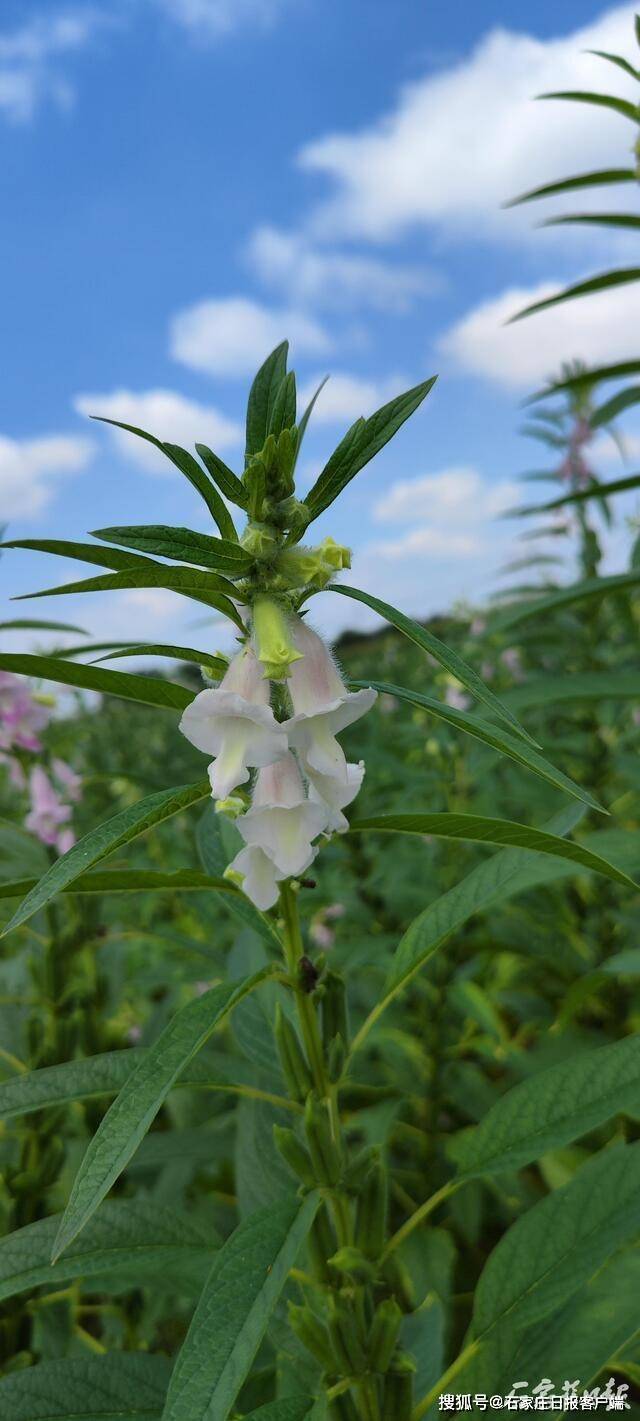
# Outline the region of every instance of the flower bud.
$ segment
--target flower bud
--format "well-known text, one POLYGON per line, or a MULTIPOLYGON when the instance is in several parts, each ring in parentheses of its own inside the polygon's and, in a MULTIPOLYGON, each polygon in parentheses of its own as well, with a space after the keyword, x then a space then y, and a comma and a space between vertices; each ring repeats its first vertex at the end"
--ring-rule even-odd
POLYGON ((266 560, 274 554, 278 545, 275 532, 267 523, 249 522, 240 539, 240 543, 247 553, 258 560, 266 560))
POLYGON ((329 1187, 336 1185, 340 1176, 341 1168, 341 1160, 338 1146, 333 1137, 326 1102, 320 1101, 312 1092, 307 1098, 304 1116, 305 1129, 312 1161, 318 1182, 329 1187))
POLYGON ((329 1283, 335 1280, 328 1261, 334 1254, 337 1242, 333 1225, 325 1204, 321 1203, 308 1236, 307 1243, 311 1265, 315 1276, 322 1282, 329 1283))
POLYGON ((307 1188, 313 1188, 316 1182, 314 1171, 310 1155, 304 1145, 290 1128, 273 1125, 273 1137, 275 1145, 287 1165, 307 1188))
POLYGON ((364 1349, 360 1340, 354 1315, 348 1303, 342 1298, 334 1294, 330 1296, 329 1307, 328 1330, 336 1360, 338 1371, 346 1375, 357 1375, 366 1369, 366 1359, 364 1349))
POLYGON ((214 801, 215 813, 224 815, 233 820, 246 811, 247 806, 245 800, 237 795, 230 795, 225 798, 214 801))
POLYGON ((276 1019, 274 1033, 281 1066, 290 1094, 294 1100, 303 1104, 312 1088, 312 1077, 295 1028, 283 1012, 278 1002, 276 1010, 276 1019))
POLYGON ((331 1373, 334 1369, 334 1357, 328 1331, 308 1305, 301 1306, 289 1302, 288 1313, 288 1320, 292 1330, 305 1347, 310 1351, 326 1372, 331 1373))
POLYGON ((400 1353, 393 1359, 393 1369, 388 1371, 385 1380, 382 1414, 382 1421, 410 1421, 413 1405, 414 1378, 416 1369, 414 1361, 408 1353, 400 1353))
POLYGON ((386 1226, 387 1204, 387 1171, 379 1158, 371 1168, 364 1182, 358 1200, 355 1230, 355 1243, 371 1261, 377 1261, 384 1247, 386 1226))
POLYGON ((382 1374, 387 1371, 396 1347, 403 1316, 402 1312, 394 1298, 387 1298, 379 1304, 374 1317, 370 1333, 369 1346, 369 1360, 371 1369, 382 1374))
POLYGON ((346 1275, 357 1283, 372 1283, 375 1278, 375 1272, 371 1264, 358 1249, 352 1246, 345 1245, 341 1248, 328 1260, 331 1266, 338 1272, 346 1275))
POLYGON ((359 1194, 364 1182, 374 1163, 377 1163, 379 1156, 379 1150, 377 1146, 366 1146, 358 1153, 345 1170, 342 1177, 342 1185, 350 1193, 359 1194))
POLYGON ((302 653, 297 650, 293 642, 291 630, 286 614, 279 604, 267 596, 258 596, 253 607, 253 629, 257 656, 263 667, 263 679, 283 680, 289 676, 291 664, 302 659, 302 653))
POLYGON ((332 1083, 338 1083, 342 1076, 345 1066, 347 1058, 347 1053, 342 1037, 339 1035, 334 1037, 328 1052, 328 1067, 329 1077, 332 1083))

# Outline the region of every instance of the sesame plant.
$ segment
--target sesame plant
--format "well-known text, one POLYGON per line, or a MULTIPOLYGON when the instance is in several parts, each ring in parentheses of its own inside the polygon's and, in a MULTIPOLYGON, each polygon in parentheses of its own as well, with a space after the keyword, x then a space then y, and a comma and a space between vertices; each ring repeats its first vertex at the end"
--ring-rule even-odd
POLYGON ((89 1054, 72 1041, 68 1060, 14 1071, 0 1087, 0 1114, 7 1120, 61 1110, 70 1142, 56 1195, 63 1207, 23 1222, 0 1243, 0 1296, 13 1302, 31 1293, 83 1323, 70 1342, 41 1347, 34 1367, 28 1310, 19 1314, 22 1361, 0 1381, 0 1414, 9 1421, 54 1417, 217 1421, 250 1416, 259 1421, 421 1421, 456 1391, 505 1394, 520 1377, 597 1377, 636 1329, 637 1254, 619 1251, 640 1234, 640 1145, 626 1140, 615 1119, 638 1108, 639 1055, 635 1036, 565 1050, 556 1062, 526 1075, 517 1027, 505 1036, 488 984, 475 982, 464 948, 469 922, 523 894, 539 904, 548 883, 612 884, 624 902, 635 884, 619 852, 602 853, 597 832, 574 838, 579 822, 602 825, 607 810, 588 781, 555 766, 504 695, 497 695, 473 666, 480 642, 457 626, 442 637, 342 578, 350 553, 329 536, 313 543, 313 523, 420 406, 434 384, 429 379, 351 427, 304 498, 295 487, 296 462, 311 409, 298 416, 295 381, 283 343, 259 370, 248 397, 245 469, 236 474, 203 444, 193 454, 142 431, 194 485, 215 525, 210 532, 153 525, 100 528, 91 543, 23 539, 16 545, 96 564, 107 571, 46 593, 168 586, 228 620, 238 640, 233 656, 167 644, 83 645, 84 652, 164 657, 194 671, 193 684, 80 663, 72 655, 0 654, 0 670, 115 696, 149 715, 127 773, 155 786, 141 797, 105 762, 126 802, 56 854, 45 873, 2 881, 0 896, 20 900, 4 930, 11 940, 57 939, 79 903, 101 902, 107 932, 112 903, 149 904, 154 927, 170 938, 153 986, 157 1004, 141 1045, 89 1054), (313 596, 323 591, 365 602, 389 627, 390 650, 345 674, 314 624, 313 596), (175 905, 188 899, 189 942, 208 957, 201 990, 157 995, 164 967, 180 956, 175 905), (483 1061, 505 1061, 512 1077, 485 1080, 490 1109, 470 1105, 464 1068, 452 1086, 448 1068, 483 1061), (589 1136, 593 1156, 553 1181, 535 1163, 589 1136), (520 786, 521 819, 496 815, 504 772, 520 786), (402 730, 390 738, 384 717, 401 709, 419 729, 403 765, 402 730), (164 767, 185 757, 197 778, 167 788, 164 767), (607 1327, 591 1324, 589 1358, 577 1319, 596 1318, 603 1295, 608 1298, 607 1327), (492 1203, 482 1248, 472 1221, 481 1195, 492 1203), (206 1184, 196 1197, 185 1185, 193 1147, 206 1184), (237 1128, 235 1189, 226 1171, 228 1125, 237 1128), (474 868, 460 872, 463 846, 478 846, 474 868), (460 1246, 460 1294, 451 1287, 454 1250, 460 1246), (92 1139, 76 1123, 84 1102, 92 1139), (484 757, 477 773, 465 746, 484 757), (394 678, 405 664, 409 686, 394 678))

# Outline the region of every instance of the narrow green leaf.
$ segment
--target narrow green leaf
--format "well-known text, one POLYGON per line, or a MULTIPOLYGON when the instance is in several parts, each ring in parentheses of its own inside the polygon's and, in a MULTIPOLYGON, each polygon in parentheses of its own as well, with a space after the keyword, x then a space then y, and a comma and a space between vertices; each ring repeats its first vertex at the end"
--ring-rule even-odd
POLYGON ((167 558, 221 571, 233 576, 242 576, 248 572, 253 564, 253 560, 237 542, 215 538, 184 527, 170 527, 163 525, 141 525, 105 528, 93 531, 91 535, 106 542, 119 544, 167 558))
POLYGON ((161 643, 132 643, 125 646, 111 644, 110 654, 96 659, 101 662, 128 657, 151 656, 195 663, 222 676, 228 668, 228 661, 206 651, 199 651, 191 647, 177 646, 161 643))
POLYGON ((227 1416, 248 1373, 292 1266, 308 1233, 320 1201, 315 1191, 302 1200, 296 1197, 272 1204, 243 1220, 217 1255, 172 1375, 162 1421, 218 1421, 227 1416))
POLYGON ((0 623, 0 631, 19 630, 31 630, 60 631, 85 636, 90 635, 85 630, 74 625, 53 621, 25 619, 15 619, 0 623))
POLYGON ((595 50, 589 50, 588 53, 601 58, 613 64, 635 80, 640 80, 640 71, 636 68, 627 60, 623 57, 607 51, 595 50))
POLYGON ((527 516, 549 511, 572 504, 584 502, 594 498, 607 498, 616 493, 627 491, 640 486, 640 474, 636 473, 616 480, 612 480, 604 483, 598 482, 543 504, 529 505, 512 511, 511 516, 527 516))
POLYGON ((179 445, 164 441, 141 429, 124 422, 96 415, 91 417, 131 433, 150 443, 168 458, 184 475, 201 496, 224 537, 228 535, 227 530, 229 517, 228 512, 217 490, 193 456, 179 445))
MULTIPOLYGON (((194 447, 205 465, 211 477, 218 485, 224 495, 232 502, 246 511, 248 502, 247 493, 241 481, 235 474, 208 446, 198 443, 194 447)), ((223 535, 229 537, 228 533, 223 535)))
POLYGON ((637 178, 633 168, 615 168, 613 169, 597 170, 541 186, 524 193, 506 203, 507 208, 542 198, 559 195, 571 191, 621 182, 636 182, 637 178))
POLYGON ((49 1361, 10 1373, 0 1380, 0 1413, 3 1421, 160 1421, 170 1369, 170 1360, 160 1355, 120 1352, 100 1357, 96 1356, 49 1361))
POLYGON ((393 399, 365 420, 356 422, 331 457, 305 500, 315 518, 328 507, 351 480, 390 440, 402 425, 420 405, 432 388, 437 377, 435 376, 393 399))
POLYGON ((559 91, 542 94, 537 97, 541 100, 565 100, 589 104, 607 108, 629 119, 636 124, 640 121, 640 111, 637 105, 617 96, 587 91, 559 91))
MULTIPOLYGON (((154 870, 122 869, 83 873, 62 891, 75 894, 96 894, 119 893, 205 891, 228 894, 232 897, 240 897, 240 891, 233 883, 221 877, 214 877, 192 870, 158 871, 154 870)), ((22 896, 37 885, 38 879, 0 880, 0 900, 22 896)))
POLYGON ((109 591, 147 587, 162 587, 180 594, 217 610, 234 622, 238 629, 244 631, 243 623, 230 598, 241 600, 233 583, 213 572, 181 567, 174 568, 158 564, 149 568, 137 566, 129 570, 99 576, 74 583, 59 585, 20 597, 14 600, 27 600, 47 596, 99 591, 109 591))
POLYGON ((60 1223, 52 1253, 54 1263, 80 1233, 136 1151, 172 1087, 185 1068, 237 1003, 273 972, 273 968, 267 968, 243 981, 221 984, 190 1002, 177 1013, 128 1079, 99 1126, 88 1147, 76 1177, 65 1212, 60 1223))
POLYGON ((510 318, 505 324, 512 324, 530 315, 544 310, 569 300, 578 298, 601 291, 619 287, 640 280, 640 268, 633 267, 605 273, 570 286, 555 295, 531 304, 510 318))
POLYGON ((208 778, 194 784, 162 791, 151 795, 126 808, 88 833, 65 854, 55 862, 18 908, 10 922, 3 930, 3 935, 23 924, 87 870, 148 830, 210 796, 211 791, 208 778))
POLYGON ((633 879, 606 860, 577 844, 571 843, 545 831, 511 821, 466 814, 439 813, 433 814, 412 813, 399 815, 381 815, 353 821, 350 826, 350 832, 376 831, 398 833, 408 833, 517 847, 563 858, 629 887, 637 887, 633 879))
POLYGON ((105 1276, 114 1272, 130 1280, 128 1286, 139 1286, 141 1281, 162 1272, 175 1278, 176 1287, 192 1278, 197 1289, 204 1282, 203 1272, 212 1258, 218 1242, 186 1216, 145 1198, 104 1202, 81 1237, 56 1264, 51 1264, 51 1253, 61 1216, 51 1216, 17 1230, 0 1240, 0 1301, 44 1285, 54 1287, 73 1279, 105 1276))
POLYGON ((288 349, 288 341, 284 341, 273 350, 258 371, 251 387, 247 406, 245 462, 261 451, 267 438, 271 416, 276 395, 286 373, 288 349))
POLYGON ((182 711, 193 700, 193 693, 178 684, 156 678, 109 670, 104 670, 52 656, 43 656, 26 653, 2 653, 0 655, 0 669, 36 678, 73 686, 81 689, 116 695, 121 698, 161 708, 182 711))
POLYGON ((640 1231, 640 1144, 606 1149, 586 1163, 571 1181, 535 1205, 508 1230, 490 1256, 479 1281, 474 1300, 473 1329, 479 1339, 504 1322, 526 1329, 558 1309, 593 1275, 620 1246, 640 1231))
POLYGON ((317 400, 328 380, 329 376, 327 374, 319 384, 313 395, 309 401, 302 415, 297 428, 297 436, 296 451, 294 465, 295 468, 304 436, 311 416, 317 400))
POLYGON ((372 680, 349 682, 354 688, 369 685, 381 692, 425 709, 438 718, 481 741, 560 789, 601 812, 605 812, 597 800, 552 765, 523 741, 477 717, 433 699, 394 684, 372 680))
POLYGON ((546 388, 529 397, 526 403, 530 404, 549 397, 554 394, 573 389, 584 389, 607 380, 624 378, 628 376, 640 373, 640 360, 636 359, 588 369, 549 384, 546 388))
POLYGON ((636 1035, 580 1054, 547 1069, 513 1087, 493 1105, 478 1126, 454 1138, 447 1149, 462 1177, 487 1176, 523 1167, 548 1152, 565 1146, 614 1116, 629 1111, 635 1116, 640 1112, 640 1036, 636 1035))
POLYGON ((157 568, 162 566, 151 559, 138 555, 134 552, 126 552, 120 549, 105 548, 99 545, 58 539, 15 539, 4 542, 1 546, 7 548, 18 548, 43 552, 112 569, 125 571, 137 568, 157 568))
POLYGON ((532 616, 557 611, 555 610, 631 589, 640 583, 640 568, 631 572, 586 580, 580 583, 576 583, 552 593, 501 612, 492 619, 492 630, 502 631, 512 627, 532 616))
POLYGON ((606 672, 579 673, 549 680, 542 677, 536 677, 506 693, 506 700, 517 710, 549 705, 556 706, 564 702, 602 700, 640 700, 640 673, 630 672, 606 672))
POLYGON ((530 743, 535 744, 516 718, 485 685, 475 671, 466 664, 458 654, 448 647, 425 628, 388 604, 366 592, 346 585, 334 585, 327 590, 361 601, 419 646, 449 671, 476 698, 485 704, 491 712, 514 732, 530 743))
MULTIPOLYGON (((619 392, 591 413, 589 422, 594 429, 610 424, 617 416, 636 404, 640 403, 640 385, 633 385, 619 392)), ((640 227, 640 217, 637 223, 640 227)))
POLYGON ((294 372, 290 371, 285 375, 276 392, 270 414, 268 431, 276 440, 285 428, 291 429, 295 426, 297 409, 296 380, 294 372))
POLYGON ((540 225, 544 227, 550 227, 570 225, 601 226, 608 228, 637 230, 640 226, 640 217, 631 214, 585 213, 578 213, 558 216, 546 219, 540 225))

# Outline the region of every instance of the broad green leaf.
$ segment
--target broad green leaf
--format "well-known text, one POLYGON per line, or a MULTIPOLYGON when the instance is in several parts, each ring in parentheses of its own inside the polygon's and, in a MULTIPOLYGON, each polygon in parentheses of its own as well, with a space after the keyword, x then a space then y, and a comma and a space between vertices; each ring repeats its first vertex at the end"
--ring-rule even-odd
POLYGON ((163 557, 221 571, 232 576, 242 576, 250 570, 254 561, 236 541, 212 537, 184 527, 171 527, 164 525, 142 525, 105 528, 92 531, 92 535, 108 543, 119 544, 163 557))
MULTIPOLYGON (((221 822, 214 805, 210 804, 200 818, 196 833, 198 851, 203 867, 211 877, 221 878, 232 856, 226 853, 222 839, 221 822)), ((258 910, 241 891, 234 894, 226 894, 221 900, 221 906, 229 911, 247 927, 257 934, 266 944, 270 952, 282 956, 282 944, 277 932, 268 916, 258 910)), ((238 841, 238 849, 242 846, 238 841)))
POLYGON ((394 684, 372 680, 349 682, 356 687, 370 685, 379 691, 425 709, 438 718, 481 741, 565 792, 580 800, 591 807, 602 811, 602 806, 586 791, 572 781, 521 740, 466 712, 461 711, 433 699, 394 684))
POLYGON ((0 655, 0 669, 15 672, 19 674, 97 692, 116 695, 124 699, 175 711, 183 711, 193 698, 193 693, 178 684, 156 678, 111 670, 105 670, 79 663, 75 663, 53 656, 43 656, 26 653, 2 653, 0 655))
POLYGON ((597 170, 544 185, 524 193, 504 204, 508 208, 541 198, 559 195, 566 192, 621 182, 637 182, 637 176, 632 168, 615 168, 613 169, 597 170))
POLYGON ((217 673, 222 676, 228 667, 228 662, 222 658, 205 651, 199 651, 191 647, 177 646, 161 643, 135 643, 125 646, 114 647, 111 643, 110 654, 97 658, 100 662, 121 657, 136 656, 151 656, 195 663, 217 673))
POLYGON ((301 1396, 292 1396, 283 1398, 265 1405, 247 1415, 244 1421, 311 1421, 311 1413, 315 1405, 314 1398, 301 1396))
POLYGON ((624 671, 601 672, 593 671, 562 677, 544 678, 539 676, 505 693, 505 700, 517 711, 547 705, 553 706, 572 701, 613 700, 640 700, 640 672, 624 671))
POLYGON ((158 1273, 174 1276, 177 1287, 193 1280, 197 1291, 204 1281, 203 1270, 211 1260, 218 1241, 184 1215, 147 1199, 129 1199, 104 1202, 79 1239, 55 1264, 51 1264, 51 1252, 61 1216, 51 1216, 17 1230, 0 1240, 0 1301, 47 1284, 53 1290, 62 1283, 78 1278, 100 1277, 116 1272, 134 1286, 158 1273))
POLYGON ((384 447, 422 402, 433 386, 437 377, 435 376, 393 399, 364 421, 357 421, 334 452, 305 500, 315 518, 329 506, 357 473, 384 447))
POLYGON ((570 286, 555 295, 531 304, 510 318, 507 324, 513 323, 533 314, 567 301, 634 282, 640 279, 640 268, 633 267, 605 273, 570 286))
POLYGON ((592 579, 570 585, 550 594, 505 610, 492 618, 492 630, 502 631, 512 627, 532 616, 552 612, 562 608, 630 589, 640 584, 640 568, 627 573, 592 579))
POLYGON ((629 887, 637 887, 633 879, 603 858, 580 845, 562 839, 545 831, 511 821, 467 814, 445 813, 428 814, 412 813, 401 815, 381 815, 353 821, 350 826, 350 832, 376 831, 414 834, 512 846, 563 858, 629 887))
POLYGON ((160 439, 142 429, 120 421, 96 415, 92 418, 132 433, 150 443, 168 458, 184 475, 201 496, 224 537, 229 536, 229 516, 228 511, 216 488, 193 456, 180 446, 160 439))
POLYGON ((218 485, 226 497, 241 508, 246 510, 248 502, 247 493, 241 481, 229 467, 206 445, 198 443, 194 447, 205 465, 211 477, 218 485))
POLYGON ((480 1278, 474 1298, 473 1329, 477 1339, 489 1333, 503 1321, 526 1329, 561 1307, 625 1242, 640 1233, 640 1143, 606 1149, 585 1164, 571 1181, 536 1204, 509 1229, 492 1252, 480 1278))
POLYGON ((162 1421, 218 1421, 227 1416, 250 1369, 289 1272, 308 1233, 320 1201, 315 1192, 302 1200, 297 1197, 265 1207, 242 1222, 217 1254, 172 1375, 162 1421))
POLYGON ((8 925, 3 930, 3 935, 23 924, 87 870, 148 830, 210 796, 211 791, 207 778, 194 784, 157 792, 124 809, 89 832, 64 855, 55 861, 48 871, 22 902, 8 925))
POLYGON ((60 631, 85 636, 89 635, 85 630, 74 625, 53 621, 25 619, 15 619, 0 623, 0 631, 19 630, 33 630, 60 631))
POLYGON ((475 671, 466 664, 458 654, 448 647, 425 628, 385 602, 359 589, 343 585, 336 585, 326 589, 354 599, 367 605, 447 669, 476 698, 485 704, 497 718, 508 725, 511 730, 531 743, 535 743, 513 715, 487 687, 475 671))
POLYGON ((83 1229, 137 1149, 175 1082, 217 1027, 247 993, 255 989, 274 969, 268 968, 240 982, 226 983, 211 989, 182 1008, 171 1021, 129 1077, 92 1138, 79 1169, 55 1241, 52 1256, 54 1263, 83 1229))
POLYGON ((586 487, 543 504, 530 505, 513 510, 510 516, 523 516, 534 515, 577 503, 581 503, 596 498, 607 498, 616 493, 630 490, 640 486, 640 474, 632 474, 619 479, 603 482, 593 483, 586 487))
POLYGON ((615 1115, 629 1111, 636 1115, 640 1109, 640 1036, 631 1036, 613 1044, 586 1051, 521 1082, 498 1099, 478 1126, 454 1138, 448 1149, 463 1177, 497 1174, 524 1166, 551 1150, 565 1146, 615 1115))
POLYGON ((271 353, 257 372, 250 391, 247 408, 245 462, 262 450, 268 434, 273 407, 278 390, 286 374, 288 342, 283 340, 271 353))
POLYGON ((565 100, 608 108, 629 119, 637 125, 640 120, 640 111, 637 105, 617 96, 588 91, 575 90, 577 91, 560 91, 547 93, 537 96, 541 100, 565 100))
POLYGON ((233 584, 220 575, 209 571, 180 567, 175 568, 159 564, 155 566, 135 568, 41 590, 35 593, 25 594, 15 600, 31 600, 39 597, 101 591, 113 591, 146 587, 162 587, 214 608, 230 618, 240 630, 244 631, 244 625, 230 597, 236 600, 242 600, 233 584))
POLYGON ((640 975, 640 948, 630 948, 614 954, 606 959, 600 966, 598 970, 610 975, 629 975, 636 976, 640 975))
POLYGON ((0 1379, 0 1413, 3 1421, 160 1421, 171 1364, 164 1356, 119 1352, 108 1355, 48 1361, 13 1372, 0 1379))
MULTIPOLYGON (((237 898, 241 891, 231 882, 221 877, 214 877, 192 870, 171 870, 167 871, 136 869, 115 869, 110 870, 82 873, 61 891, 76 894, 98 894, 156 892, 162 891, 175 892, 212 892, 237 898)), ((22 896, 37 886, 38 880, 25 878, 18 880, 0 880, 0 900, 22 896)))
POLYGON ((154 568, 161 568, 162 565, 132 551, 128 553, 121 549, 102 547, 98 544, 94 544, 55 539, 15 539, 4 542, 1 546, 7 548, 17 548, 43 552, 77 561, 85 562, 118 571, 127 571, 139 567, 143 569, 154 568))

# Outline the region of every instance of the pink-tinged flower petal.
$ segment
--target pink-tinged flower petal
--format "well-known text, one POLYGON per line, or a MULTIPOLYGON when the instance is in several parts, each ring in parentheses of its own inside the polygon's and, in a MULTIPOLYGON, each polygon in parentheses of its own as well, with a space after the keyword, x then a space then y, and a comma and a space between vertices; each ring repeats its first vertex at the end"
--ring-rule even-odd
POLYGON ((346 775, 344 779, 321 774, 305 763, 304 767, 309 780, 309 797, 311 801, 323 804, 328 814, 327 828, 339 832, 345 832, 349 826, 348 821, 341 811, 355 799, 361 787, 365 771, 364 761, 346 765, 346 775))
POLYGON ((82 781, 69 764, 60 758, 54 757, 51 762, 51 767, 54 781, 67 798, 73 802, 77 802, 81 799, 82 781))
POLYGON ((25 820, 25 826, 47 845, 55 846, 59 839, 60 825, 65 824, 71 817, 71 807, 60 800, 48 776, 41 766, 36 766, 30 771, 29 782, 31 801, 31 809, 25 820))
POLYGON ((258 776, 251 809, 236 820, 237 827, 247 845, 260 847, 284 876, 294 876, 304 872, 316 855, 310 843, 327 825, 328 813, 324 805, 312 803, 305 798, 303 781, 293 756, 289 754, 280 764, 263 769, 258 776))
POLYGON ((59 834, 56 842, 56 846, 60 855, 67 853, 76 844, 76 836, 74 832, 71 828, 66 828, 59 834))
POLYGON ((348 693, 327 646, 320 636, 303 621, 297 620, 293 628, 294 643, 302 656, 301 660, 293 664, 288 685, 295 715, 312 715, 329 708, 344 699, 348 693))
POLYGON ((263 767, 287 754, 287 735, 279 725, 269 704, 269 686, 262 678, 261 668, 250 648, 245 648, 232 662, 219 688, 201 691, 183 713, 179 728, 189 741, 203 752, 217 757, 209 771, 213 796, 225 799, 233 789, 247 781, 250 767, 257 768, 263 767))
POLYGON ((278 897, 278 884, 283 880, 285 875, 279 871, 273 862, 259 846, 246 846, 238 853, 228 868, 243 877, 242 890, 255 906, 264 911, 274 906, 278 897))

